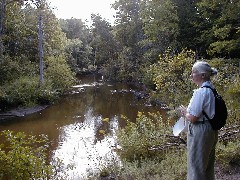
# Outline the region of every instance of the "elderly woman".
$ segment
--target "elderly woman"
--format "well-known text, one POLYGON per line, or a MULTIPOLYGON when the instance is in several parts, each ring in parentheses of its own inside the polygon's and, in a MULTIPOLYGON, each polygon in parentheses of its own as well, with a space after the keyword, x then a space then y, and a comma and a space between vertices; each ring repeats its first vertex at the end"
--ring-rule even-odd
POLYGON ((214 178, 215 149, 218 138, 218 131, 212 129, 212 128, 206 117, 202 113, 204 110, 209 117, 209 119, 213 118, 215 111, 215 104, 214 95, 211 89, 202 86, 209 86, 214 89, 214 87, 210 80, 210 77, 217 74, 217 70, 211 67, 207 62, 202 61, 197 61, 193 66, 191 75, 192 81, 199 87, 194 92, 187 108, 181 106, 180 110, 182 114, 189 122, 187 141, 188 159, 188 171, 187 180, 213 180, 214 178))

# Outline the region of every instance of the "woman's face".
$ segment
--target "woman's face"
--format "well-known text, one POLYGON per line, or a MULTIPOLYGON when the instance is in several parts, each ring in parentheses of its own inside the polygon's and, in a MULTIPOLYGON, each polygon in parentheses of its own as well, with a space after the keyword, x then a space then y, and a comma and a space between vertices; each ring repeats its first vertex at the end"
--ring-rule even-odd
POLYGON ((192 68, 192 72, 190 77, 191 77, 193 82, 198 85, 200 86, 203 82, 203 75, 196 70, 198 69, 192 68))

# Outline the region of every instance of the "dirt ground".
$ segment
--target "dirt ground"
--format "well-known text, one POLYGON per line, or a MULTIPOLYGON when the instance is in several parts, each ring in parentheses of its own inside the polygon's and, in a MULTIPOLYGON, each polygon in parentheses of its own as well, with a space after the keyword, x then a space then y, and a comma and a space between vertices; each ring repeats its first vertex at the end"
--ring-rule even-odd
POLYGON ((222 169, 224 168, 222 168, 217 164, 216 163, 215 170, 215 174, 216 180, 240 180, 240 166, 238 165, 233 165, 228 168, 222 169))

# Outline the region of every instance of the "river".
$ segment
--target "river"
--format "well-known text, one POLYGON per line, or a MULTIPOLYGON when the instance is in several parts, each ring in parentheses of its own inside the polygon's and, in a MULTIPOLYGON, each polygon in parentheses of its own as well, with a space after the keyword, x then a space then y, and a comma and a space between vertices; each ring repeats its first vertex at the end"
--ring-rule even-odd
POLYGON ((85 179, 86 175, 90 172, 98 171, 99 166, 110 163, 121 163, 117 155, 113 150, 117 144, 116 139, 116 132, 118 128, 125 126, 125 122, 120 118, 121 114, 127 117, 133 122, 135 119, 138 111, 145 112, 156 112, 160 110, 159 108, 146 104, 146 102, 140 98, 136 98, 135 94, 141 90, 132 85, 117 83, 104 82, 101 76, 92 76, 79 77, 80 84, 73 87, 71 93, 63 96, 58 102, 39 112, 22 117, 15 118, 1 123, 0 126, 0 131, 5 130, 19 131, 35 135, 45 134, 48 136, 51 146, 49 153, 53 162, 58 158, 65 164, 71 165, 75 168, 71 169, 64 168, 62 172, 66 174, 73 179, 85 179))

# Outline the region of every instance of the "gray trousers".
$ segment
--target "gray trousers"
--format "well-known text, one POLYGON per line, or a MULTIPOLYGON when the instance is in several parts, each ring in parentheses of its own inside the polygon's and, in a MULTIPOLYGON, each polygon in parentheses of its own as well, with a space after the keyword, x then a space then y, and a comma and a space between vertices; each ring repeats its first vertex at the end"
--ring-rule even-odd
POLYGON ((190 180, 215 180, 214 173, 215 151, 216 144, 218 140, 218 131, 214 131, 208 121, 205 121, 204 124, 200 123, 190 123, 189 126, 187 140, 187 146, 188 154, 187 152, 188 164, 188 170, 187 179, 190 180))

